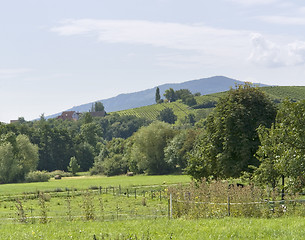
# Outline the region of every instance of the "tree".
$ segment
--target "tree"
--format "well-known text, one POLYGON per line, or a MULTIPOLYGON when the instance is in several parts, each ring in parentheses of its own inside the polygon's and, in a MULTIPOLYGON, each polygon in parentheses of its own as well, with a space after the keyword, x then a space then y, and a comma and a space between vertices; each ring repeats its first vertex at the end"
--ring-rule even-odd
POLYGON ((139 131, 134 134, 134 142, 132 147, 132 151, 131 160, 137 163, 138 170, 147 172, 149 174, 164 174, 169 172, 171 168, 168 163, 164 159, 164 149, 169 141, 173 138, 175 134, 175 130, 169 124, 161 122, 154 122, 146 127, 142 127, 139 131))
POLYGON ((294 103, 286 100, 281 106, 276 117, 275 124, 269 129, 263 127, 259 128, 259 136, 261 144, 256 154, 261 163, 259 167, 256 168, 253 174, 253 178, 260 183, 270 185, 274 188, 278 185, 280 177, 281 179, 289 178, 290 188, 295 191, 300 190, 305 186, 305 150, 304 146, 305 138, 305 120, 304 116, 305 108, 305 100, 294 103))
POLYGON ((118 175, 119 174, 123 174, 127 172, 127 165, 128 165, 124 158, 125 148, 125 140, 121 138, 114 138, 110 141, 108 143, 107 141, 105 145, 101 145, 101 147, 99 155, 95 158, 93 167, 90 170, 91 175, 100 174, 104 174, 108 176, 118 175))
POLYGON ((187 165, 187 161, 189 152, 193 149, 194 142, 196 138, 198 131, 196 131, 192 129, 187 129, 189 130, 184 130, 180 131, 180 133, 174 136, 174 137, 165 148, 164 150, 165 156, 165 160, 168 164, 174 171, 176 170, 180 171, 184 170, 187 165))
POLYGON ((94 110, 95 112, 104 111, 104 106, 102 102, 95 102, 94 106, 94 110))
POLYGON ((67 168, 69 172, 71 172, 74 176, 80 169, 80 165, 78 163, 77 159, 75 157, 71 157, 69 165, 67 168))
POLYGON ((158 103, 160 102, 161 98, 160 94, 160 90, 158 86, 156 89, 155 98, 155 102, 158 103))
POLYGON ((88 112, 86 112, 86 114, 85 112, 81 118, 82 122, 86 124, 91 123, 93 122, 93 118, 91 114, 88 112))
POLYGON ((0 182, 5 183, 16 182, 24 180, 26 174, 36 169, 38 160, 38 147, 30 142, 28 137, 24 135, 18 135, 17 138, 14 134, 10 133, 5 136, 1 136, 0 147, 0 182))
POLYGON ((140 127, 149 125, 152 122, 146 119, 133 116, 129 116, 127 115, 121 116, 118 114, 112 114, 100 119, 99 122, 102 129, 104 139, 109 141, 113 138, 122 138, 126 139, 129 137, 140 128, 140 127))
POLYGON ((95 154, 95 150, 90 144, 86 142, 82 142, 77 146, 76 153, 76 157, 80 166, 80 169, 84 171, 87 171, 93 166, 95 154))
POLYGON ((223 178, 234 177, 239 177, 243 171, 251 171, 248 165, 258 166, 259 162, 255 155, 260 143, 256 129, 261 125, 269 128, 274 121, 276 114, 276 108, 271 100, 261 91, 247 82, 245 85, 240 85, 229 91, 227 95, 220 100, 213 112, 208 118, 206 122, 206 130, 203 138, 199 140, 197 144, 189 158, 188 171, 193 177, 199 179, 205 177, 223 178))
POLYGON ((12 182, 17 181, 17 175, 18 175, 20 171, 20 167, 18 166, 18 162, 16 158, 14 157, 12 144, 8 142, 5 143, 1 145, 0 146, 0 183, 8 183, 12 182))
POLYGON ((167 123, 174 124, 177 119, 177 116, 176 116, 171 108, 166 108, 164 109, 160 112, 158 117, 156 118, 159 120, 167 123))
POLYGON ((95 148, 98 141, 100 141, 102 137, 102 130, 100 126, 100 125, 95 122, 90 122, 92 123, 87 123, 82 125, 80 130, 82 139, 86 142, 93 146, 95 148))
POLYGON ((175 91, 174 92, 173 88, 171 88, 165 91, 164 96, 169 102, 173 102, 177 100, 177 97, 175 91))

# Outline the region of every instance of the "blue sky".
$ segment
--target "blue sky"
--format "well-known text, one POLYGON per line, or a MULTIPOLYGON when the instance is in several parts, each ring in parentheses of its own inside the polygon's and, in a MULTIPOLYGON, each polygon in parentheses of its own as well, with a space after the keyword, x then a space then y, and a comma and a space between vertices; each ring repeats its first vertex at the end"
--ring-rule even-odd
POLYGON ((60 112, 73 106, 115 96, 119 94, 142 90, 166 83, 171 83, 221 75, 241 80, 276 85, 305 85, 305 2, 300 0, 215 0, 211 1, 195 0, 41 0, 0 0, 0 29, 1 33, 0 44, 0 121, 4 122, 21 117, 30 120, 37 118, 43 113, 47 115, 60 112))

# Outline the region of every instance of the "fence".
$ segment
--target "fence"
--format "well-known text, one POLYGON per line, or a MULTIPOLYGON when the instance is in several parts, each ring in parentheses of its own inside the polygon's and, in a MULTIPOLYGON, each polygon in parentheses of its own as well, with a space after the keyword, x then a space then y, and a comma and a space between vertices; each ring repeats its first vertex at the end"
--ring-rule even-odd
POLYGON ((218 218, 230 216, 237 217, 278 217, 284 215, 294 215, 305 216, 305 206, 303 196, 295 194, 287 195, 285 200, 277 200, 281 198, 281 189, 268 189, 263 189, 253 185, 243 186, 240 187, 223 181, 213 182, 203 182, 189 185, 188 187, 174 187, 169 189, 171 202, 172 216, 175 217, 179 217, 183 216, 189 218, 218 218))
POLYGON ((157 185, 155 186, 147 186, 123 188, 120 186, 115 187, 111 186, 104 187, 100 186, 93 186, 86 190, 68 189, 56 189, 43 192, 39 191, 15 195, 0 196, 0 219, 8 221, 13 220, 17 220, 22 222, 49 221, 53 219, 80 220, 90 220, 107 221, 128 219, 168 217, 168 209, 167 192, 165 186, 157 185))

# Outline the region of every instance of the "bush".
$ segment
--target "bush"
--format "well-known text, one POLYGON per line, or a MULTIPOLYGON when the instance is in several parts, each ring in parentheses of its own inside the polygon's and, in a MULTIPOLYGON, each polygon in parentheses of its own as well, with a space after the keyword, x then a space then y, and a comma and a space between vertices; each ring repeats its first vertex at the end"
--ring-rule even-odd
POLYGON ((69 177, 73 176, 73 174, 69 172, 65 172, 61 170, 56 170, 51 172, 50 171, 49 176, 52 178, 56 176, 56 175, 60 175, 62 177, 69 177))
POLYGON ((25 177, 25 181, 28 182, 47 182, 50 178, 50 176, 48 172, 44 171, 31 171, 33 172, 29 172, 25 177))

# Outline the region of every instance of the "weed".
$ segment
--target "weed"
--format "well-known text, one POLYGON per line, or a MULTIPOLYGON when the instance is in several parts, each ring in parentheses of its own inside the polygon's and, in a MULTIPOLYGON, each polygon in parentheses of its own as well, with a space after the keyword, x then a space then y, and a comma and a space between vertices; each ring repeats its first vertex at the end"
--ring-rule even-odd
POLYGON ((85 191, 83 195, 83 202, 82 206, 84 214, 85 221, 86 220, 94 220, 95 218, 95 213, 94 204, 93 200, 94 200, 93 194, 88 191, 85 191))
POLYGON ((40 210, 41 214, 40 218, 40 222, 44 224, 48 222, 47 215, 47 211, 48 211, 46 203, 46 198, 43 192, 40 192, 39 195, 38 199, 39 201, 40 210))
POLYGON ((19 222, 24 223, 28 222, 27 221, 27 217, 22 203, 19 199, 16 199, 16 203, 15 205, 17 209, 16 214, 17 212, 17 217, 19 221, 19 222))

